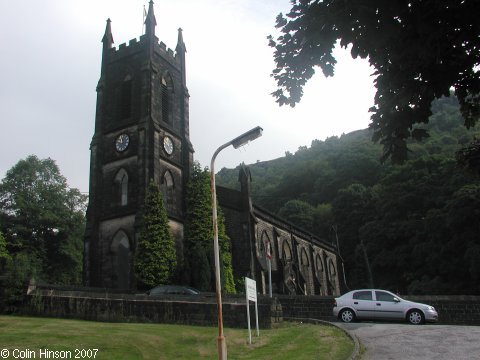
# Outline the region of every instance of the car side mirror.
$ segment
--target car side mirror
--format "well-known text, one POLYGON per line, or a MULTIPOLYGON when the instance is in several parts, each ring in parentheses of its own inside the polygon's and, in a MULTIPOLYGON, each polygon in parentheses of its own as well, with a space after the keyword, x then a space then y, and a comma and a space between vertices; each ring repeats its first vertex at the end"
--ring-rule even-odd
POLYGON ((393 300, 394 302, 399 303, 400 301, 401 300, 396 297, 394 297, 393 300))

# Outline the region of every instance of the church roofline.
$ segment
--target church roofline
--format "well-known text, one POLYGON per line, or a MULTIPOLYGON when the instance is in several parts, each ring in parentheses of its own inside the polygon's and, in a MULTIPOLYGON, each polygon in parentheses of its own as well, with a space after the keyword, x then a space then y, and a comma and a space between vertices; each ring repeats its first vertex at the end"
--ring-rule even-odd
MULTIPOLYGON (((335 244, 327 241, 310 232, 303 229, 281 217, 272 213, 258 205, 252 203, 253 211, 253 215, 264 220, 268 220, 273 225, 278 228, 300 238, 311 240, 313 244, 317 244, 326 249, 335 252, 337 251, 335 244)), ((225 207, 239 212, 244 211, 242 200, 242 195, 241 191, 221 186, 217 186, 217 196, 221 207, 225 207)))
POLYGON ((280 217, 257 205, 252 204, 253 210, 255 216, 263 219, 268 218, 268 220, 272 222, 272 224, 281 229, 292 234, 304 239, 308 239, 315 243, 320 245, 325 248, 332 251, 336 252, 336 247, 334 244, 327 241, 308 231, 301 228, 285 219, 280 217))

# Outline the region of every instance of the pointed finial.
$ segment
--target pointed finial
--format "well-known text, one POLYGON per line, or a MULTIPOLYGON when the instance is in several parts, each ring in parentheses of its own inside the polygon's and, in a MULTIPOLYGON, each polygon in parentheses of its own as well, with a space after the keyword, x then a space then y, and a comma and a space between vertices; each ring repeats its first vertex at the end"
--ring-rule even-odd
POLYGON ((148 12, 145 21, 145 25, 146 35, 153 37, 155 34, 155 26, 157 25, 156 20, 154 13, 153 2, 154 1, 150 0, 149 5, 148 12))
POLYGON ((179 61, 181 65, 182 81, 183 86, 186 88, 186 68, 185 61, 186 47, 184 42, 183 39, 182 29, 180 27, 178 30, 178 39, 176 47, 176 57, 178 56, 179 61))
POLYGON ((178 38, 176 48, 176 52, 186 52, 186 48, 185 44, 183 40, 183 37, 182 32, 183 32, 182 28, 179 28, 178 31, 178 38))
POLYGON ((105 31, 104 35, 102 39, 102 43, 104 44, 104 49, 108 49, 112 47, 112 45, 114 42, 111 29, 111 21, 109 17, 106 22, 107 22, 105 31))

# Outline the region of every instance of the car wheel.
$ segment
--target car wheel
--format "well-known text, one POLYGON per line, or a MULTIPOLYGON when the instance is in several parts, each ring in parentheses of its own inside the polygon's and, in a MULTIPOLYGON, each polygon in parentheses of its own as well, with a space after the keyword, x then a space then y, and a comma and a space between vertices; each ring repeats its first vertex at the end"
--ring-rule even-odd
POLYGON ((355 316, 354 312, 350 309, 345 309, 340 312, 339 317, 341 320, 342 321, 346 323, 350 323, 354 321, 355 320, 355 316))
POLYGON ((420 311, 415 309, 410 311, 409 311, 407 315, 407 321, 411 324, 416 325, 423 324, 425 320, 424 317, 423 313, 420 311))

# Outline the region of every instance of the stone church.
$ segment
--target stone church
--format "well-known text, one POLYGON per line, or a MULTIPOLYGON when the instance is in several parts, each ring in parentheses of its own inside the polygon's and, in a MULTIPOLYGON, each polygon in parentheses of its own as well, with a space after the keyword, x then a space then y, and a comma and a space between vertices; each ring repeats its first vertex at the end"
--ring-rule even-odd
MULTIPOLYGON (((193 164, 193 149, 189 135, 189 94, 186 84, 186 49, 180 28, 175 51, 168 48, 155 35, 156 18, 151 0, 145 20, 145 34, 115 49, 110 20, 108 18, 104 35, 100 78, 97 87, 97 101, 94 133, 91 144, 89 203, 86 216, 87 220, 84 241, 84 279, 87 286, 129 289, 134 286, 133 260, 142 209, 149 180, 153 179, 162 190, 171 230, 175 240, 178 259, 183 258, 183 222, 185 210, 184 192, 193 164)), ((241 174, 242 192, 219 188, 219 202, 226 215, 227 234, 231 237, 234 273, 235 277, 251 276, 262 284, 262 291, 266 292, 265 275, 265 243, 273 249, 272 268, 273 288, 275 293, 324 294, 339 294, 336 250, 331 244, 322 241, 251 204, 248 181, 248 168, 242 168, 241 174)))

